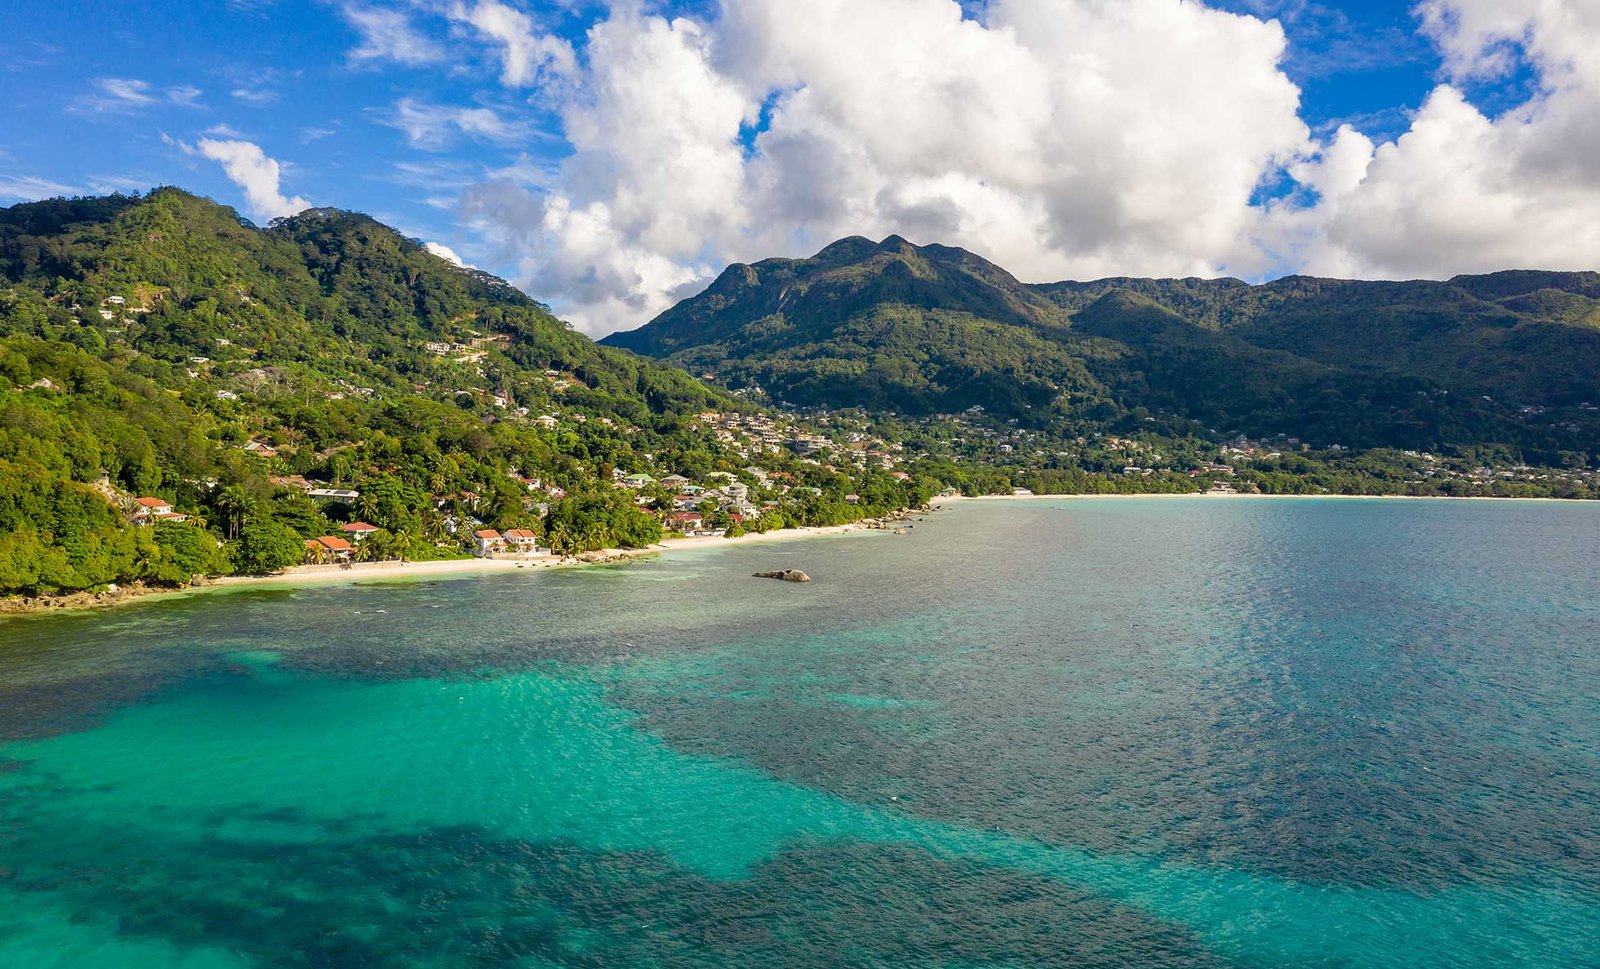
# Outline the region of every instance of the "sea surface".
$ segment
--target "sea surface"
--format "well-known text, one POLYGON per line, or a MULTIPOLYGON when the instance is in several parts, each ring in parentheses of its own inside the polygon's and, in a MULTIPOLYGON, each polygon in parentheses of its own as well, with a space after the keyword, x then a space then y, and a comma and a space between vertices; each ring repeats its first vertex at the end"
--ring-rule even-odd
POLYGON ((586 570, 217 591, 91 613, 0 619, 0 967, 98 969, 281 967, 1005 967, 1600 967, 1600 505, 1469 501, 1176 499, 973 501, 928 516, 907 535, 872 533, 711 549, 586 570), (759 581, 754 570, 802 567, 812 584, 759 581))

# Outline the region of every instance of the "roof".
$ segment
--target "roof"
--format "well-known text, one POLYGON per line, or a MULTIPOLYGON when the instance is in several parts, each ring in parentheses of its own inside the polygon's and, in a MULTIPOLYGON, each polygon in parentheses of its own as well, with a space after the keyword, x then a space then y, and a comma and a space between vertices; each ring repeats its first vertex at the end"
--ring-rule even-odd
POLYGON ((171 505, 171 502, 163 499, 152 497, 141 497, 136 499, 136 504, 143 507, 149 508, 166 507, 171 505))
POLYGON ((698 519, 703 518, 701 514, 697 512, 683 511, 672 513, 672 518, 685 520, 690 519, 698 519))
POLYGON ((499 532, 493 529, 483 529, 474 532, 474 536, 481 539, 498 539, 502 537, 499 532))
POLYGON ((342 538, 333 536, 323 536, 314 541, 330 551, 346 551, 352 548, 349 542, 342 538))
POLYGON ((355 522, 341 526, 341 531, 348 532, 367 532, 379 530, 378 527, 364 522, 355 522))
POLYGON ((522 539, 537 539, 536 533, 529 529, 508 529, 504 534, 505 538, 522 539))

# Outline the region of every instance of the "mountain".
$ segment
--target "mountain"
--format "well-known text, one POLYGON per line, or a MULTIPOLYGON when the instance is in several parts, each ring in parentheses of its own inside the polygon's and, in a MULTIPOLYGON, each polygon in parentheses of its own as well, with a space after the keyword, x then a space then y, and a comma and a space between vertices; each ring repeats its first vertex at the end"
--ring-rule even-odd
MULTIPOLYGON (((484 273, 458 267, 365 215, 333 209, 310 210, 260 229, 212 201, 165 187, 144 196, 58 199, 0 209, 0 593, 94 588, 113 581, 183 582, 196 573, 267 570, 302 559, 306 543, 358 515, 382 530, 362 551, 410 558, 459 554, 471 529, 483 526, 527 528, 563 550, 649 544, 662 534, 661 519, 640 509, 635 492, 613 486, 614 473, 743 473, 749 459, 699 415, 709 410, 752 415, 756 409, 671 367, 597 345, 511 285, 484 273), (133 527, 140 496, 174 510, 152 527, 133 527), (318 489, 358 493, 349 506, 311 500, 318 489)), ((878 513, 911 501, 914 491, 880 470, 844 473, 795 463, 782 453, 762 462, 805 488, 788 497, 754 479, 749 492, 775 509, 760 524, 826 523, 878 513)))
POLYGON ((836 242, 809 259, 776 259, 729 267, 710 287, 635 330, 601 341, 715 376, 731 386, 757 386, 791 404, 895 411, 917 417, 978 407, 1028 426, 1071 429, 1148 413, 1194 421, 1219 430, 1277 432, 1353 446, 1428 447, 1493 444, 1551 453, 1562 450, 1600 451, 1600 422, 1590 402, 1600 402, 1600 273, 1509 272, 1444 281, 1369 282, 1290 277, 1257 286, 1232 279, 1132 279, 1026 284, 971 252, 944 246, 916 246, 894 235, 880 243, 857 237, 836 242))

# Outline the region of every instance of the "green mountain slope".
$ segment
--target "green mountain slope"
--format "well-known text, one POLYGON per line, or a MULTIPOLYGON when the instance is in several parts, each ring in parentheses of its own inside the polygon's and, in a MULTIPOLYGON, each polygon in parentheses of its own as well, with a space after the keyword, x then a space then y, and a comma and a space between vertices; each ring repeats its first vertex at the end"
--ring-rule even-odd
MULTIPOLYGON (((265 570, 302 560, 306 542, 358 517, 383 530, 360 550, 381 557, 459 555, 474 527, 527 528, 564 550, 647 544, 661 535, 661 520, 637 507, 637 492, 613 486, 614 472, 739 472, 751 462, 698 414, 755 410, 671 367, 594 344, 503 280, 452 265, 366 216, 335 210, 311 210, 261 230, 217 204, 170 188, 146 196, 55 200, 0 209, 0 593, 91 588, 113 581, 181 582, 198 573, 265 570), (153 526, 132 527, 135 497, 158 497, 175 509, 153 526), (344 505, 314 500, 306 493, 316 488, 360 493, 344 505)), ((752 487, 778 511, 764 525, 845 520, 905 505, 914 492, 882 472, 836 472, 809 465, 792 467, 795 498, 752 487)), ((777 472, 794 456, 775 455, 761 463, 777 472)))
POLYGON ((857 237, 833 244, 813 258, 731 266, 712 286, 639 329, 601 341, 714 375, 734 386, 755 385, 792 404, 887 409, 917 416, 962 411, 975 405, 1028 426, 1062 429, 1152 412, 1249 433, 1280 432, 1353 446, 1425 447, 1496 444, 1543 454, 1600 450, 1600 421, 1586 403, 1600 403, 1600 274, 1515 272, 1437 282, 1359 282, 1292 277, 1259 286, 1235 280, 1107 280, 1027 285, 969 252, 942 246, 917 247, 893 236, 879 245, 857 237))

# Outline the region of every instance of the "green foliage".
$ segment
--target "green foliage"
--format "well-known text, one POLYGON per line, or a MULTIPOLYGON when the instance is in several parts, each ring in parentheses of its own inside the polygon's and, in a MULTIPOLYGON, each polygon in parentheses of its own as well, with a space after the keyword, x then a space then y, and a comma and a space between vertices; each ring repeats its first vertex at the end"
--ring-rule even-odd
POLYGON ((305 540, 286 524, 270 516, 258 515, 245 522, 233 558, 239 570, 248 574, 269 574, 300 563, 305 557, 305 540))
POLYGON ((1600 451, 1600 412, 1588 407, 1600 386, 1600 273, 1502 273, 1438 283, 1369 283, 1293 278, 1253 287, 1236 280, 1135 280, 1025 285, 969 252, 937 246, 914 247, 893 236, 879 245, 860 238, 837 242, 809 260, 774 260, 730 268, 703 294, 681 303, 640 329, 603 341, 714 374, 732 386, 756 388, 791 404, 931 416, 982 407, 989 415, 1058 434, 1106 427, 1128 417, 1199 422, 1222 433, 1279 434, 1356 447, 1442 448, 1494 443, 1512 446, 1529 459, 1555 465, 1562 451, 1600 451))

